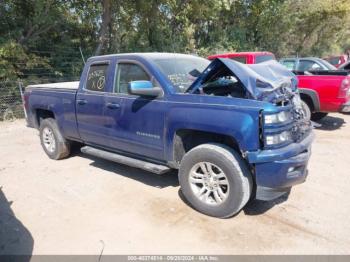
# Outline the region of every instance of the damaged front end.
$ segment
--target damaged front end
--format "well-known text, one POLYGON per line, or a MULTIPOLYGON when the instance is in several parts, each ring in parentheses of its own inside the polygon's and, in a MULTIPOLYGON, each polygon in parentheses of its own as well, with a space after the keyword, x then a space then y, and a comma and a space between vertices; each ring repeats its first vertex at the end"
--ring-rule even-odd
POLYGON ((267 102, 272 105, 263 106, 260 111, 260 138, 261 146, 259 150, 245 152, 246 159, 254 173, 256 186, 256 198, 262 200, 271 200, 289 192, 292 186, 304 182, 307 175, 307 166, 311 152, 311 144, 314 137, 311 122, 305 116, 302 109, 300 97, 297 87, 297 77, 281 65, 274 61, 253 65, 246 65, 227 59, 215 59, 197 79, 188 90, 190 93, 231 97, 256 100, 267 102))
POLYGON ((300 97, 297 87, 297 79, 295 75, 276 61, 269 61, 264 63, 249 65, 242 64, 230 59, 217 58, 213 61, 187 90, 189 93, 242 98, 268 102, 276 106, 274 112, 261 112, 261 120, 262 126, 261 141, 264 148, 280 147, 295 142, 299 142, 311 132, 312 128, 311 122, 306 118, 302 109, 300 97))

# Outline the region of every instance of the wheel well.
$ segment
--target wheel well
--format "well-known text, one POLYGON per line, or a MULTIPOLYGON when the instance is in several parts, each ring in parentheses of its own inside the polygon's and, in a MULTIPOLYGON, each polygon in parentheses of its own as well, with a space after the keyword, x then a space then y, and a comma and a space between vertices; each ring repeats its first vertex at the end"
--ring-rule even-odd
POLYGON ((315 108, 312 98, 309 95, 301 93, 300 96, 303 101, 310 107, 311 112, 312 112, 316 109, 315 108))
POLYGON ((225 135, 209 132, 193 130, 183 129, 177 131, 175 135, 173 148, 174 160, 176 163, 180 163, 182 158, 188 151, 197 146, 201 144, 210 143, 219 143, 227 145, 235 150, 240 153, 239 145, 236 140, 232 137, 225 135))
POLYGON ((48 118, 55 118, 54 113, 52 111, 41 109, 37 109, 36 112, 36 116, 37 126, 39 127, 42 120, 48 118))

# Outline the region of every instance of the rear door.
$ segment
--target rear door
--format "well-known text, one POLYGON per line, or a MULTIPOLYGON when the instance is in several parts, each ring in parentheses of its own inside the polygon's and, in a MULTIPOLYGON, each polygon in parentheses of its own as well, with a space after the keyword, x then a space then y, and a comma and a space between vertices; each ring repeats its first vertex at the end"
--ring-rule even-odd
POLYGON ((76 109, 78 129, 81 138, 85 143, 90 144, 104 146, 108 145, 108 128, 106 127, 105 110, 106 107, 105 102, 105 95, 107 88, 113 84, 113 74, 110 60, 106 60, 102 61, 94 62, 87 66, 88 70, 81 82, 83 86, 80 86, 76 99, 76 109))
POLYGON ((130 81, 147 80, 152 82, 154 86, 159 86, 156 80, 142 64, 132 60, 119 60, 116 66, 113 93, 108 95, 105 102, 113 104, 120 104, 117 115, 115 110, 106 109, 105 114, 106 121, 109 123, 108 128, 108 132, 110 144, 113 148, 124 151, 129 153, 136 154, 150 158, 160 160, 164 160, 164 126, 166 105, 163 97, 155 98, 142 97, 128 94, 127 88, 130 81))

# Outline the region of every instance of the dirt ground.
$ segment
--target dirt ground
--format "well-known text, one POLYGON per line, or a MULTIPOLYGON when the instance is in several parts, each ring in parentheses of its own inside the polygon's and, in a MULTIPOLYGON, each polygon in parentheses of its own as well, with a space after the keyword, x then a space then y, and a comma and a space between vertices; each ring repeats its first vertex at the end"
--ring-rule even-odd
POLYGON ((41 148, 37 130, 26 128, 23 120, 0 124, 0 253, 67 254, 155 254, 350 254, 350 156, 350 115, 334 114, 319 122, 323 125, 316 130, 316 138, 309 168, 309 177, 305 183, 294 187, 289 197, 272 202, 251 202, 238 216, 228 219, 217 219, 205 216, 192 209, 181 200, 176 173, 171 173, 161 176, 76 153, 70 158, 59 161, 50 160, 41 148))

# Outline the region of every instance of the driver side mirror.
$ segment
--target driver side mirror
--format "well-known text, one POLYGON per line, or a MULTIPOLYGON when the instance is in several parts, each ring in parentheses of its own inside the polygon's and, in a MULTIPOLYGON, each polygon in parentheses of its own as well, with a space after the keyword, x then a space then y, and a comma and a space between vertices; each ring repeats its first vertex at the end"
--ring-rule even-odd
POLYGON ((134 95, 145 96, 154 97, 158 97, 162 95, 164 93, 163 92, 162 88, 158 87, 153 87, 153 85, 151 81, 147 81, 142 80, 138 81, 133 81, 129 82, 128 87, 128 93, 134 95))

